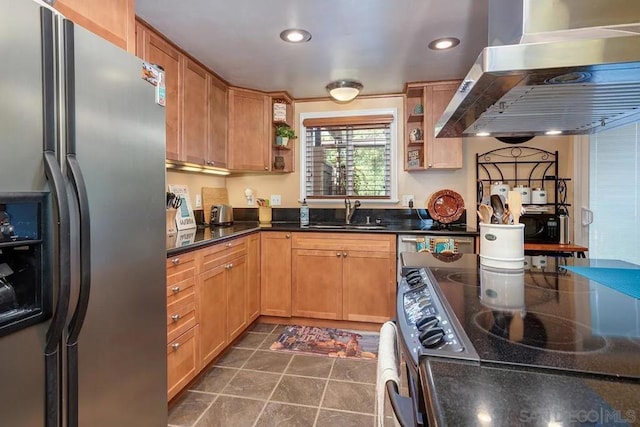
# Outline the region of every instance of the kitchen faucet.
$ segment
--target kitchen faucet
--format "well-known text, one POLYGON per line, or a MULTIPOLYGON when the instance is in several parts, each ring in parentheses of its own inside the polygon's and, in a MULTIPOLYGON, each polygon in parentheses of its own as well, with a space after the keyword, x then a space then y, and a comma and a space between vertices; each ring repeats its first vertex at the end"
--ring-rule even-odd
POLYGON ((345 220, 346 224, 350 224, 351 220, 352 217, 355 211, 361 204, 359 200, 355 200, 354 204, 352 209, 351 203, 349 199, 345 198, 345 209, 346 213, 345 220))

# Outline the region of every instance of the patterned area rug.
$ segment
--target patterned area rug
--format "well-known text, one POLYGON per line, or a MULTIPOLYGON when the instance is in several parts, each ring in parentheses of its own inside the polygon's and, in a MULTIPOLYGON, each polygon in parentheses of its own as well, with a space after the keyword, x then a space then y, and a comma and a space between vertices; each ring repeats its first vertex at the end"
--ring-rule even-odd
POLYGON ((270 347, 271 350, 321 355, 333 357, 361 359, 376 359, 378 350, 379 334, 375 333, 328 328, 324 328, 294 325, 286 327, 284 331, 270 347))

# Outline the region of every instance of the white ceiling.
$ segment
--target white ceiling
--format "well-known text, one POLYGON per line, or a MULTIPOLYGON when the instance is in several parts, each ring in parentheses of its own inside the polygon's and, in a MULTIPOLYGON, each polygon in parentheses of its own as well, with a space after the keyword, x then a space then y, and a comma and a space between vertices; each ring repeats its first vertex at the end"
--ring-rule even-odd
POLYGON ((487 42, 487 0, 231 0, 135 0, 136 14, 234 86, 246 87, 266 91, 286 90, 295 98, 326 97, 325 85, 335 79, 355 79, 363 82, 365 95, 403 92, 405 82, 462 79, 487 42), (308 30, 312 35, 311 41, 303 44, 284 43, 278 36, 286 28, 300 28, 308 30), (435 38, 451 36, 461 39, 460 45, 449 51, 432 51, 426 45, 435 38))

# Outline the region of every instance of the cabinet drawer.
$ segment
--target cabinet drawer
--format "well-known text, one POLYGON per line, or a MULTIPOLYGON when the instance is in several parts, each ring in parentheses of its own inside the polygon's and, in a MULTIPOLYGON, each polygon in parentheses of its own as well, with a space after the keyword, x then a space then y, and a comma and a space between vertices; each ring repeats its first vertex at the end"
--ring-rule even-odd
POLYGON ((195 294, 192 290, 187 295, 175 302, 171 304, 167 307, 167 335, 169 343, 184 332, 196 325, 195 306, 195 294))
POLYGON ((247 254, 247 244, 245 238, 239 238, 205 248, 206 249, 201 250, 202 258, 202 268, 201 272, 205 272, 218 266, 223 263, 227 262, 232 259, 247 254))
POLYGON ((168 400, 174 397, 189 381, 195 377, 197 370, 197 348, 198 326, 195 326, 178 337, 167 345, 167 362, 168 392, 168 400))
POLYGON ((166 262, 167 272, 167 286, 169 286, 187 279, 196 275, 196 252, 189 252, 191 253, 182 254, 168 258, 166 262))
POLYGON ((183 281, 167 286, 167 305, 171 304, 186 296, 190 293, 193 293, 196 280, 194 276, 183 281))
POLYGON ((293 233, 292 247, 298 249, 341 250, 347 251, 352 250, 375 252, 391 252, 395 250, 395 235, 379 234, 353 233, 293 233))

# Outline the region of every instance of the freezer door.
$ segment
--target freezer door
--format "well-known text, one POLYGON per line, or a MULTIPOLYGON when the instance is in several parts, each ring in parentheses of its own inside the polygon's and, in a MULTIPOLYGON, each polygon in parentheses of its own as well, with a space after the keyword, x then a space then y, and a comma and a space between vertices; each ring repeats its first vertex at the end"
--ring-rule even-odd
MULTIPOLYGON (((152 427, 167 425, 167 409, 165 243, 165 138, 164 109, 155 103, 154 87, 141 78, 142 62, 138 59, 75 24, 73 46, 75 75, 69 83, 75 86, 75 104, 66 115, 75 125, 75 133, 77 157, 86 185, 91 223, 90 236, 91 288, 86 318, 78 340, 79 365, 79 426, 121 426, 152 427)), ((72 248, 79 255, 80 248, 72 241, 72 248)))
MULTIPOLYGON (((0 157, 0 193, 19 192, 48 191, 43 166, 43 103, 40 19, 39 7, 34 3, 27 1, 0 0, 0 58, 0 143, 3 153, 0 157)), ((45 336, 49 322, 45 322, 0 338, 0 425, 22 427, 43 426, 45 418, 45 389, 44 356, 45 336)))

